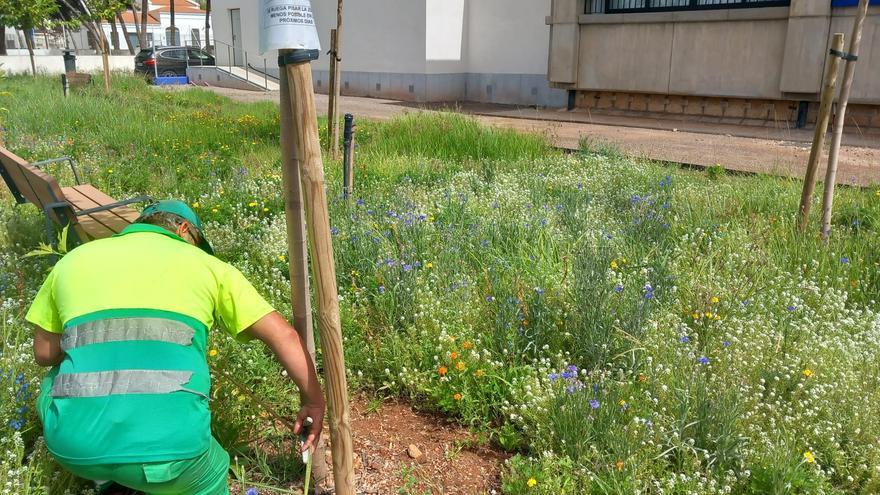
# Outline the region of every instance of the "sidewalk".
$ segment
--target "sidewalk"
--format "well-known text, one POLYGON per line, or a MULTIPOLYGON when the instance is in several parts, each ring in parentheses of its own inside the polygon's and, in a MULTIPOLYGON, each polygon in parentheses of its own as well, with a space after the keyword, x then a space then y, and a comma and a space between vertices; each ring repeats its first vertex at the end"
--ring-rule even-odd
MULTIPOLYGON (((546 134, 558 148, 577 149, 582 138, 614 144, 625 153, 654 160, 679 163, 702 167, 720 165, 727 169, 755 173, 763 173, 802 178, 809 155, 813 131, 792 129, 734 125, 692 120, 662 119, 624 115, 598 114, 580 110, 570 112, 549 109, 517 108, 509 106, 464 103, 453 109, 474 115, 479 120, 490 125, 546 134)), ((873 131, 845 135, 840 153, 837 181, 841 184, 864 186, 880 184, 880 133, 873 131)), ((345 96, 340 99, 340 112, 362 117, 384 120, 406 112, 443 108, 435 104, 424 106, 390 100, 345 96)), ((279 101, 279 93, 236 90, 224 88, 205 88, 240 101, 279 101)), ((318 114, 326 115, 327 95, 315 94, 318 114)), ((824 178, 826 157, 822 161, 818 177, 824 178)))

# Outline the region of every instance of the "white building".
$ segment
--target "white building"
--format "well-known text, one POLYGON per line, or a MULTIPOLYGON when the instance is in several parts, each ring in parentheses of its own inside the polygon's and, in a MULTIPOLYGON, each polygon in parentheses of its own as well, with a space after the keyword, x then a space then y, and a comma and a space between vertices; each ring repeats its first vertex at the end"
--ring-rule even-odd
MULTIPOLYGON (((550 0, 359 0, 345 2, 342 41, 342 94, 381 97, 412 101, 470 101, 554 106, 565 106, 567 96, 565 91, 550 88, 547 79, 549 28, 545 21, 550 12, 550 0)), ((218 65, 243 65, 245 57, 252 68, 261 69, 265 63, 272 73, 277 74, 277 53, 259 54, 258 2, 254 0, 212 0, 212 19, 218 65)), ((321 58, 313 64, 316 91, 326 92, 328 82, 330 29, 336 25, 336 0, 311 0, 322 47, 321 58)))

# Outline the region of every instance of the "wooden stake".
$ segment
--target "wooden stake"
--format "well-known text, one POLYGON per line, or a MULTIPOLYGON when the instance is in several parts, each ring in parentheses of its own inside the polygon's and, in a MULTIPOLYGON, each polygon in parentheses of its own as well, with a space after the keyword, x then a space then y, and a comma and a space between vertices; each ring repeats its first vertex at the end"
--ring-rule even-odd
POLYGON ((338 101, 340 96, 341 80, 341 49, 343 18, 343 0, 337 0, 337 22, 335 32, 331 38, 331 56, 335 59, 331 64, 331 82, 329 103, 328 116, 329 133, 328 134, 331 153, 331 158, 335 160, 339 159, 339 136, 338 101), (332 114, 333 119, 329 119, 332 114))
POLYGON ((327 123, 328 139, 328 148, 332 160, 338 159, 338 127, 337 123, 338 119, 337 110, 338 109, 336 88, 338 59, 336 50, 337 38, 337 29, 331 29, 330 36, 330 42, 331 46, 330 53, 329 83, 328 90, 328 119, 327 123))
MULTIPOLYGON (((815 129, 802 192, 798 217, 798 227, 801 231, 805 230, 809 217, 819 163, 823 150, 830 117, 830 111, 833 102, 840 58, 830 52, 826 58, 826 67, 815 129)), ((843 33, 835 33, 831 45, 831 50, 839 52, 843 49, 844 37, 843 33)))
POLYGON ((316 304, 321 337, 323 361, 328 400, 335 492, 340 495, 354 495, 353 448, 351 434, 346 372, 344 362, 336 278, 322 159, 318 134, 311 65, 307 62, 288 64, 282 68, 287 74, 289 97, 291 103, 294 150, 294 161, 299 162, 313 278, 315 282, 316 304))
POLYGON ((832 142, 829 154, 829 159, 824 186, 821 231, 822 239, 827 242, 830 235, 834 188, 836 183, 836 176, 839 152, 845 120, 845 115, 855 69, 855 58, 857 58, 861 39, 862 29, 868 8, 869 0, 860 0, 850 43, 849 52, 850 58, 846 62, 839 101, 834 125, 832 142))
MULTIPOLYGON (((288 238, 289 275, 291 286, 291 297, 294 327, 307 348, 314 363, 316 358, 309 285, 308 270, 307 240, 300 177, 300 162, 295 159, 295 138, 292 133, 294 128, 287 75, 287 71, 279 71, 281 131, 282 171, 288 238)), ((313 474, 317 484, 323 483, 328 476, 325 454, 325 445, 322 437, 314 451, 313 474)))

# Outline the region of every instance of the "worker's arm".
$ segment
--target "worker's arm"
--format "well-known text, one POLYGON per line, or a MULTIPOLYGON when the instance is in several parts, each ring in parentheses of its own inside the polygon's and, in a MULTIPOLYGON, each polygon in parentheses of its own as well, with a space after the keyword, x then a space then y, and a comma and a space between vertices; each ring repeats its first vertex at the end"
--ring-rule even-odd
POLYGON ((322 390, 312 361, 296 331, 278 312, 273 311, 260 319, 247 329, 251 335, 265 343, 276 356, 289 375, 300 389, 301 407, 296 419, 294 433, 299 434, 305 417, 311 417, 313 421, 310 431, 303 448, 304 450, 316 444, 321 433, 325 408, 325 402, 322 390))
POLYGON ((58 364, 64 359, 64 352, 61 348, 61 334, 49 332, 36 325, 34 337, 33 350, 36 363, 40 366, 53 366, 58 364))

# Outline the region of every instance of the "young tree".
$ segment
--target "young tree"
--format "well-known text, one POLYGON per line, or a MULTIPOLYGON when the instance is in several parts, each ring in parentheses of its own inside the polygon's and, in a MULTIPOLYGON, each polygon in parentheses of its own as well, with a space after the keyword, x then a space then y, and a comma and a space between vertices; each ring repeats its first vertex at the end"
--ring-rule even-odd
POLYGON ((32 34, 34 28, 42 25, 52 16, 56 14, 57 10, 57 6, 54 0, 6 0, 2 9, 7 14, 0 16, 0 20, 8 23, 21 29, 25 34, 25 43, 28 49, 32 68, 32 72, 35 77, 36 74, 34 51, 34 42, 32 34))
MULTIPOLYGON (((90 34, 96 41, 102 54, 104 73, 104 84, 106 92, 110 90, 109 45, 102 27, 103 19, 112 19, 116 13, 124 9, 127 1, 121 0, 60 0, 70 11, 74 17, 84 25, 90 34)), ((32 0, 20 0, 24 1, 34 1, 32 0)))
POLYGON ((205 49, 210 49, 210 26, 211 4, 211 0, 207 0, 205 8, 206 12, 205 19, 205 49))
POLYGON ((172 40, 168 43, 175 46, 180 44, 179 40, 178 31, 175 22, 175 0, 170 0, 170 27, 172 40))

